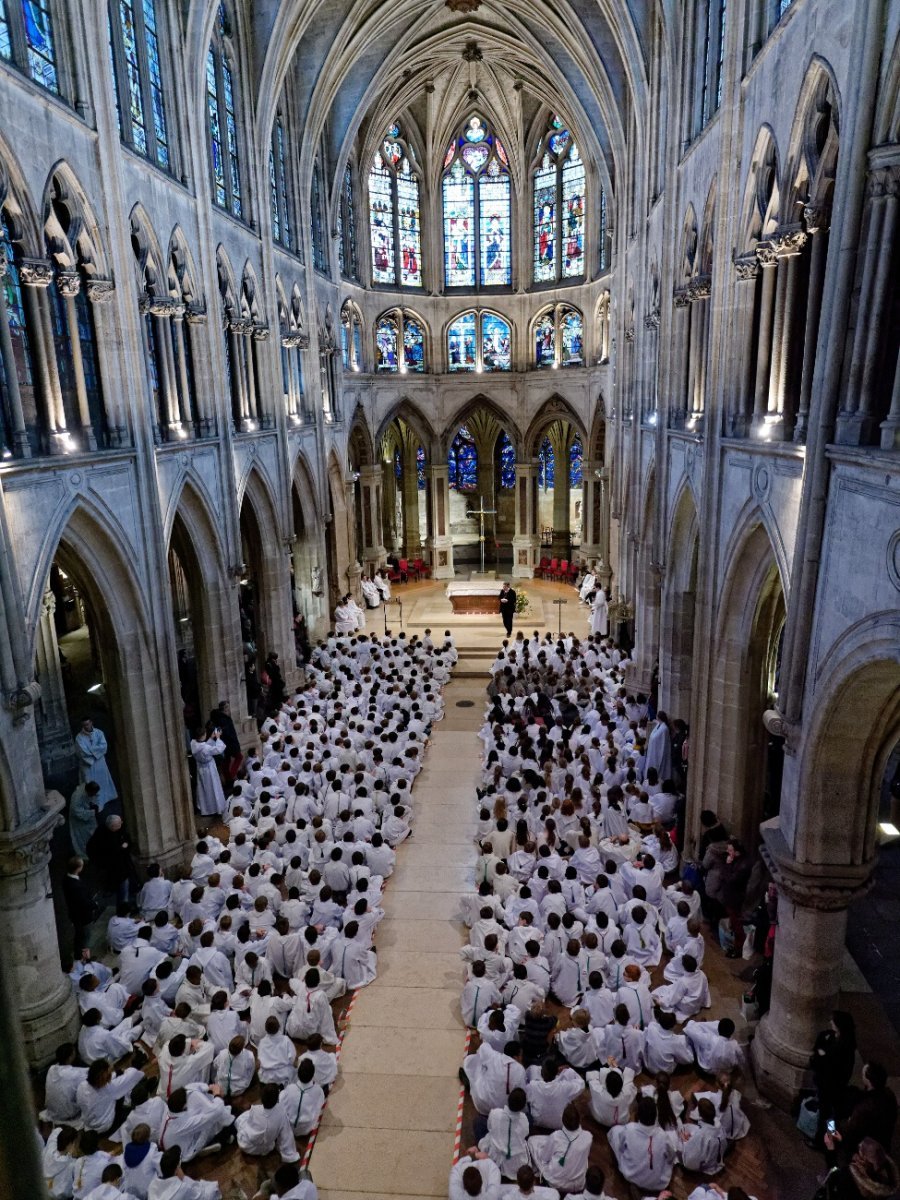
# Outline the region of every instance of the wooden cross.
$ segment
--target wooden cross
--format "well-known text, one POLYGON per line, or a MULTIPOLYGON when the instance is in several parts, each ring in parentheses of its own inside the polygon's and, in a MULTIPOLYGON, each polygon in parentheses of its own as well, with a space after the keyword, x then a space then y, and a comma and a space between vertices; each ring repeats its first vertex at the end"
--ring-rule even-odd
POLYGON ((497 510, 485 510, 483 504, 483 497, 479 496, 479 510, 467 510, 466 517, 478 517, 480 521, 480 534, 479 538, 481 557, 481 574, 485 574, 485 517, 488 515, 495 515, 497 510))

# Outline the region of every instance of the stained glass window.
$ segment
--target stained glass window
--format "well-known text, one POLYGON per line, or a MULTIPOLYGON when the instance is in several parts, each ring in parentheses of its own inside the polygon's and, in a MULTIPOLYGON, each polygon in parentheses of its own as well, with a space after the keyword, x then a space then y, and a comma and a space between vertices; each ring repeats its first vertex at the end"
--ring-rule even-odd
POLYGON ((452 443, 448 455, 448 465, 449 487, 459 491, 476 491, 478 484, 478 458, 474 440, 467 426, 461 426, 452 443))
POLYGON ((485 312, 481 315, 482 333, 482 366, 484 371, 507 371, 511 369, 511 329, 508 322, 494 313, 485 312))
POLYGON ((9 61, 12 55, 12 48, 9 24, 6 12, 6 0, 0 0, 0 58, 9 61))
POLYGON ((421 445, 417 448, 416 455, 417 484, 419 490, 425 490, 426 484, 426 458, 424 449, 421 445))
POLYGON ((535 284, 556 282, 562 279, 577 278, 585 275, 584 239, 585 225, 585 167, 576 143, 568 130, 563 127, 559 117, 554 117, 540 145, 538 162, 533 171, 533 275, 535 284))
POLYGON ((478 116, 472 116, 463 130, 445 152, 442 188, 444 237, 445 281, 447 288, 511 286, 511 184, 508 168, 508 158, 502 144, 478 116))
POLYGON ((418 179, 407 143, 403 140, 399 125, 394 122, 374 157, 369 175, 370 232, 373 283, 420 288, 422 284, 421 220, 418 179))
POLYGON ((376 371, 383 373, 394 373, 399 371, 399 350, 397 321, 392 318, 383 318, 377 323, 375 333, 375 359, 376 371))
POLYGON ((561 318, 560 328, 561 336, 561 366, 569 366, 580 365, 584 362, 583 353, 583 320, 581 314, 576 310, 567 310, 561 318))
POLYGON ((351 345, 350 324, 349 320, 342 320, 341 325, 341 340, 342 362, 345 371, 351 370, 351 345))
POLYGON ((395 477, 398 481, 402 479, 403 470, 402 469, 402 461, 401 454, 399 449, 395 449, 394 454, 394 471, 395 477))
POLYGON ((453 321, 448 328, 447 336, 448 352, 448 367, 450 371, 475 371, 477 362, 476 353, 477 344, 476 337, 476 314, 471 311, 462 314, 453 321))
POLYGON ((354 321, 352 328, 352 351, 355 365, 358 370, 362 370, 362 326, 360 321, 354 321))
POLYGON ((292 244, 292 234, 289 210, 286 141, 283 121, 281 116, 277 116, 274 125, 269 157, 269 169, 273 232, 273 238, 288 249, 292 244))
POLYGON ((538 453, 538 486, 546 491, 554 488, 555 476, 555 457, 553 447, 548 436, 545 436, 541 443, 538 453))
POLYGON ((424 343, 424 332, 420 323, 416 319, 405 318, 403 332, 404 364, 408 371, 423 372, 425 366, 424 343))
POLYGON ((29 76, 37 83, 55 93, 59 92, 59 84, 55 58, 54 42, 49 0, 22 0, 22 7, 29 76))
POLYGON ((313 265, 318 271, 325 273, 327 269, 327 262, 325 248, 325 231, 324 226, 321 167, 318 161, 314 165, 311 189, 310 218, 313 265))
POLYGON ((356 280, 359 275, 357 255, 355 201, 353 175, 351 166, 348 162, 344 172, 340 202, 338 208, 339 262, 341 273, 344 277, 356 280))
POLYGON ((6 362, 0 354, 0 394, 3 398, 3 439, 6 457, 13 451, 13 426, 8 404, 9 372, 16 372, 26 424, 30 431, 37 433, 37 415, 33 391, 34 379, 30 342, 25 318, 17 258, 5 212, 0 209, 0 253, 5 258, 6 271, 0 280, 5 295, 13 362, 6 362))
POLYGON ((571 488, 580 488, 583 484, 583 449, 580 437, 576 435, 570 448, 569 461, 569 482, 571 488))
POLYGON ((556 326, 554 316, 552 312, 539 319, 535 326, 535 362, 538 367, 553 366, 555 362, 556 340, 556 326))
POLYGON ((509 490, 515 488, 516 476, 515 465, 516 457, 514 448, 507 434, 503 430, 498 441, 498 448, 500 467, 500 488, 509 490))
POLYGON ((606 271, 610 265, 609 258, 609 244, 607 199, 605 190, 601 186, 600 197, 599 243, 600 255, 600 271, 606 271))
POLYGON ((207 107, 211 165, 215 203, 239 218, 243 218, 243 209, 239 141, 236 111, 236 92, 233 61, 230 45, 231 26, 223 2, 219 7, 212 39, 208 50, 206 68, 207 107))

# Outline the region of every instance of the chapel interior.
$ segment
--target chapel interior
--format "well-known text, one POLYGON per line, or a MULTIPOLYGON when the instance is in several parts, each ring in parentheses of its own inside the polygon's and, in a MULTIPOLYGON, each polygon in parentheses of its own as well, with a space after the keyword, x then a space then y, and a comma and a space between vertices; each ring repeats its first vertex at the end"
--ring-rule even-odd
MULTIPOLYGON (((458 616, 447 601, 447 585, 487 576, 489 590, 507 578, 530 602, 519 628, 584 633, 590 620, 571 584, 588 564, 609 597, 611 630, 630 653, 625 685, 690 727, 683 856, 695 857, 706 808, 738 835, 780 895, 769 1008, 745 1038, 765 1129, 742 1160, 742 1185, 761 1200, 812 1195, 817 1171, 793 1126, 814 1040, 835 1008, 850 1008, 900 1079, 900 2, 893 0, 169 0, 0 0, 0 1029, 10 1057, 0 1056, 0 1161, 34 1140, 32 1091, 59 1044, 78 1031, 76 998, 61 965, 73 948, 60 888, 68 855, 66 804, 79 779, 75 739, 86 717, 104 732, 136 863, 174 871, 190 860, 198 833, 191 723, 227 701, 243 748, 254 747, 265 656, 277 651, 288 690, 303 679, 297 626, 315 643, 333 630, 335 606, 391 561, 392 603, 369 613, 369 633, 452 629, 462 657, 448 689, 482 716, 489 668, 503 635, 500 618, 458 616)), ((330 1183, 323 1145, 309 1163, 322 1197, 416 1195, 415 1188, 330 1183)), ((18 1180, 0 1165, 11 1197, 44 1195, 31 1162, 18 1180)), ((735 1013, 749 981, 736 964, 716 978, 735 1013)), ((446 1109, 446 1162, 452 1165, 455 1098, 446 1109)), ((476 717, 465 716, 471 765, 477 767, 476 717)))

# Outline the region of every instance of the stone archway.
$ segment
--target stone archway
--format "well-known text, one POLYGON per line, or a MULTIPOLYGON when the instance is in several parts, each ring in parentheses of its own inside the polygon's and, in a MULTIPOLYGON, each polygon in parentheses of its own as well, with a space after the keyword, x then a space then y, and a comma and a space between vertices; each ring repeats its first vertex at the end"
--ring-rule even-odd
POLYGON ((255 467, 248 475, 241 502, 239 520, 243 572, 240 579, 239 610, 249 701, 252 713, 255 702, 253 672, 258 673, 267 655, 273 650, 279 653, 283 672, 289 683, 294 665, 288 561, 286 549, 280 535, 280 526, 272 495, 259 470, 255 467))
POLYGON ((308 633, 311 639, 321 636, 327 621, 326 605, 325 556, 322 534, 322 523, 319 514, 313 477, 301 453, 295 463, 291 487, 294 542, 292 546, 291 563, 294 611, 305 619, 308 633))
POLYGON ((536 488, 537 518, 541 539, 541 553, 561 561, 571 562, 577 555, 584 540, 585 526, 585 512, 584 463, 589 454, 587 435, 579 419, 569 404, 557 396, 550 399, 537 412, 525 436, 525 455, 537 467, 536 488))
POLYGON ((685 484, 675 509, 668 543, 670 550, 667 559, 668 571, 662 588, 659 669, 659 706, 671 718, 690 720, 692 694, 694 634, 698 558, 699 526, 696 505, 689 485, 685 484))

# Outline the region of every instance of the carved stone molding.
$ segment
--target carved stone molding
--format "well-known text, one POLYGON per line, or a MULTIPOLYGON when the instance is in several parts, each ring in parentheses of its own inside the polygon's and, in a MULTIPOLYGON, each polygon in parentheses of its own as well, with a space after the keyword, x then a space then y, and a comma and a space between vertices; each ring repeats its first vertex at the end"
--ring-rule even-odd
POLYGON ((805 205, 803 209, 803 217, 807 232, 810 236, 829 230, 831 213, 829 206, 817 205, 805 205))
POLYGON ((689 303, 689 298, 686 289, 676 289, 673 294, 673 303, 675 308, 686 308, 689 303))
POLYGON ((251 334, 254 327, 252 321, 248 319, 233 318, 229 320, 227 324, 228 332, 240 335, 251 334))
POLYGON ((475 12, 482 5, 482 0, 445 0, 446 6, 449 10, 455 13, 468 14, 475 12))
POLYGON ((625 341, 630 343, 634 342, 635 338, 635 327, 632 325, 625 329, 624 333, 624 337, 625 341))
POLYGON ((711 295, 711 276, 699 276, 688 285, 687 290, 688 300, 691 302, 708 299, 711 295))
POLYGON ((800 727, 788 722, 777 709, 767 709, 763 715, 763 723, 767 731, 774 736, 784 739, 786 752, 794 754, 799 743, 800 727))
POLYGON ((760 853, 780 892, 792 904, 822 912, 840 912, 847 908, 852 901, 866 892, 871 884, 874 861, 866 864, 814 864, 796 861, 781 831, 778 817, 762 823, 763 842, 760 847, 760 853))
POLYGON ((744 281, 753 280, 758 276, 760 265, 759 259, 755 253, 750 253, 737 256, 733 260, 738 279, 744 281))
POLYGON ((298 334, 281 335, 281 345, 286 348, 300 348, 302 341, 302 336, 298 334))
POLYGON ((192 302, 184 307, 184 317, 188 324, 193 325, 203 325, 207 323, 208 315, 205 302, 192 302))
POLYGON ((462 56, 463 60, 469 63, 476 63, 482 61, 483 57, 483 53, 477 41, 471 40, 466 43, 462 52, 462 56))
POLYGON ((65 297, 74 297, 79 294, 81 287, 81 279, 77 271, 58 271, 56 277, 57 286, 61 294, 65 297))
POLYGON ((644 322, 645 328, 650 329, 659 329, 660 325, 660 311, 658 307, 652 310, 645 315, 644 322))
POLYGON ((20 281, 27 286, 38 288, 47 288, 53 280, 53 268, 51 263, 45 260, 31 259, 22 259, 19 269, 20 281))
POLYGON ((9 832, 0 832, 0 879, 24 875, 32 875, 45 868, 51 856, 51 847, 54 831, 63 819, 64 799, 57 791, 46 792, 45 806, 34 815, 29 823, 24 826, 9 832))
POLYGON ((873 168, 870 172, 867 187, 869 196, 873 198, 889 197, 896 198, 900 195, 900 164, 892 164, 873 168))
POLYGON ((800 254, 808 239, 806 231, 797 226, 777 230, 770 240, 778 258, 792 257, 800 254))
POLYGON ((770 241, 766 240, 758 242, 755 251, 758 261, 763 268, 770 268, 777 265, 778 258, 777 247, 770 241))
POLYGON ((267 340, 270 335, 270 329, 268 325, 264 324, 256 324, 252 326, 252 336, 254 340, 262 342, 267 340))
POLYGON ((106 304, 111 300, 115 287, 112 279, 98 278, 90 278, 86 284, 86 292, 89 300, 95 304, 106 304))
POLYGON ((55 612, 57 603, 55 594, 49 587, 42 595, 41 610, 42 616, 50 617, 55 612))

